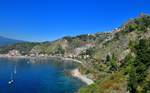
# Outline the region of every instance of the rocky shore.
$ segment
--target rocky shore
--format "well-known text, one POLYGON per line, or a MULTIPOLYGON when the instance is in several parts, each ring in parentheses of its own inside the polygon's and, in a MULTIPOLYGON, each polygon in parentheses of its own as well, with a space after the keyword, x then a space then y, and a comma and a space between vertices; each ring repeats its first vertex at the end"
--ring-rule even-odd
POLYGON ((73 76, 80 79, 80 80, 88 85, 90 85, 94 83, 94 81, 90 79, 85 75, 82 75, 79 70, 80 69, 75 69, 71 71, 72 76, 73 76))

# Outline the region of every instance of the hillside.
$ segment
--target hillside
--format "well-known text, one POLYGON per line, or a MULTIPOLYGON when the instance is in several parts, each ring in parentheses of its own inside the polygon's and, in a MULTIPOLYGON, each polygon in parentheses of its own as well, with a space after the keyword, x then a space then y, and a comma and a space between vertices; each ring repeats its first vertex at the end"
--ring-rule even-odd
POLYGON ((127 93, 127 91, 130 93, 149 93, 150 89, 149 87, 150 85, 149 81, 150 81, 149 77, 150 57, 150 48, 149 50, 150 44, 150 16, 146 15, 141 15, 140 17, 130 20, 125 24, 113 32, 115 33, 113 38, 109 41, 104 43, 104 44, 97 48, 95 52, 93 53, 91 58, 86 60, 86 66, 82 67, 81 66, 81 71, 86 74, 87 74, 92 78, 94 79, 96 83, 86 88, 82 88, 79 93, 127 93), (88 66, 87 64, 88 61, 88 66))
POLYGON ((131 19, 124 24, 118 28, 109 33, 101 33, 89 34, 81 35, 73 37, 68 36, 58 40, 52 42, 34 43, 22 43, 9 46, 2 47, 0 48, 0 52, 1 54, 5 54, 9 52, 11 50, 18 50, 22 55, 35 56, 60 56, 70 58, 77 59, 83 62, 83 63, 84 64, 79 67, 80 71, 88 77, 94 80, 96 84, 93 84, 87 87, 83 88, 81 88, 79 92, 82 93, 127 93, 127 91, 130 93, 149 93, 150 91, 150 74, 149 70, 150 66, 150 48, 149 50, 150 44, 150 16, 142 14, 138 17, 133 19, 131 19))

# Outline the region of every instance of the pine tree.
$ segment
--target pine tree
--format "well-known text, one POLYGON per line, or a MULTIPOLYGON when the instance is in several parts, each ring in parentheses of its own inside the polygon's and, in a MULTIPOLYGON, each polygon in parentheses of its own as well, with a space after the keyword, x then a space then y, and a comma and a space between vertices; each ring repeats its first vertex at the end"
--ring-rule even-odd
POLYGON ((113 71, 117 71, 118 67, 117 63, 117 59, 114 54, 114 52, 110 61, 110 70, 113 71))
MULTIPOLYGON (((145 40, 141 39, 138 44, 133 48, 135 48, 135 52, 136 56, 134 61, 131 61, 132 57, 131 59, 128 59, 128 65, 130 68, 130 70, 128 72, 129 77, 128 78, 128 89, 130 92, 131 93, 137 93, 137 87, 144 82, 144 81, 146 77, 148 72, 148 68, 150 67, 150 43, 148 40, 145 40)), ((143 90, 146 91, 148 90, 143 90)))

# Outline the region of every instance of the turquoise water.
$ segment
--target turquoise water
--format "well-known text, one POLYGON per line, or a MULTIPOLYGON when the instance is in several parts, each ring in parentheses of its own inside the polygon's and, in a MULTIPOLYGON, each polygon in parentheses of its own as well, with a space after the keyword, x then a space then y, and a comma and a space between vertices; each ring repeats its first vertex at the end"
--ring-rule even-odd
POLYGON ((0 93, 72 93, 77 92, 77 90, 81 87, 86 85, 81 82, 81 81, 75 78, 71 77, 69 73, 68 72, 72 69, 76 68, 78 65, 77 63, 73 62, 62 62, 61 60, 51 59, 11 59, 1 58, 0 61, 0 93), (9 84, 8 82, 10 81, 13 80, 13 82, 9 84))

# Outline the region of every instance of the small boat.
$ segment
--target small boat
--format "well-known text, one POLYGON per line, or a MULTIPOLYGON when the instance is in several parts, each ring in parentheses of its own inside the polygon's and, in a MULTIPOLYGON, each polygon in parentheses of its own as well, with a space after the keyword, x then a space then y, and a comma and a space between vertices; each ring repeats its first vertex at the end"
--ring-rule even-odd
POLYGON ((16 69, 16 65, 14 69, 14 74, 18 73, 17 72, 16 69))
POLYGON ((15 80, 10 80, 8 83, 8 84, 12 84, 14 81, 15 80))
POLYGON ((14 73, 11 73, 11 78, 9 82, 8 80, 8 83, 9 85, 13 83, 14 83, 13 76, 14 73))

